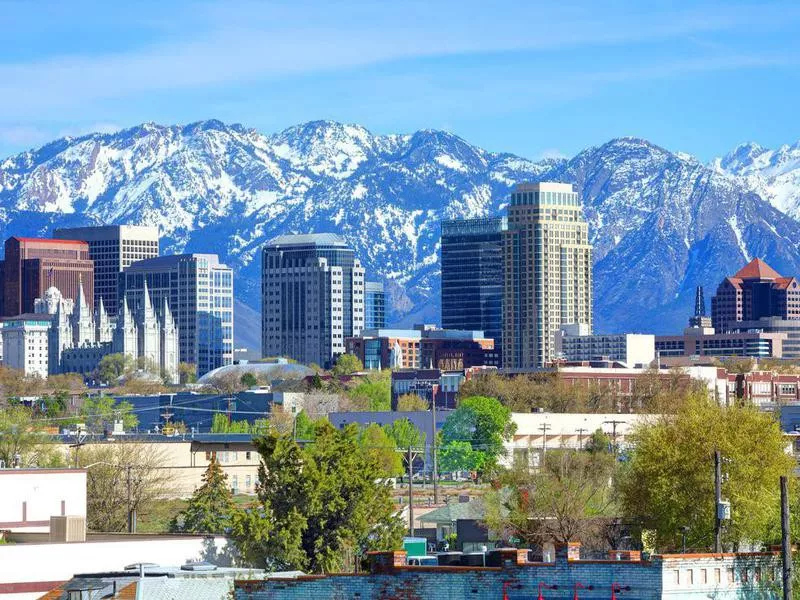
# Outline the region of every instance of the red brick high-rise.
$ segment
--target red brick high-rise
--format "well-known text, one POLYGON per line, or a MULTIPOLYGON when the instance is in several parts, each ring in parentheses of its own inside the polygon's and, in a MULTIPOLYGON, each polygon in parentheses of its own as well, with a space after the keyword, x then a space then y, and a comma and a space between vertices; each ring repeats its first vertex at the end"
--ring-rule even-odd
POLYGON ((733 276, 725 278, 720 284, 712 301, 712 324, 717 333, 729 332, 741 321, 755 321, 767 317, 774 317, 786 320, 800 319, 800 285, 795 277, 783 277, 759 258, 755 258, 733 276))
POLYGON ((52 286, 57 287, 65 298, 77 299, 79 283, 82 284, 86 298, 93 304, 94 292, 94 263, 89 257, 89 244, 81 241, 12 237, 5 240, 5 257, 0 266, 0 279, 2 286, 0 313, 4 316, 13 316, 34 311, 34 299, 43 297, 45 290, 52 286))

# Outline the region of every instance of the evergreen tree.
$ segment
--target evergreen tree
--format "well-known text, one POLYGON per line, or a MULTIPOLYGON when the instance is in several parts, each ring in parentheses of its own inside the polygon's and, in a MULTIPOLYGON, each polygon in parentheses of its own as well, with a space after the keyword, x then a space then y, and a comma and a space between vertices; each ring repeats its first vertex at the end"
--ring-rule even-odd
POLYGON ((259 501, 257 505, 234 517, 233 532, 243 557, 255 566, 278 570, 296 569, 315 572, 327 572, 352 569, 359 556, 370 550, 398 548, 400 544, 405 526, 396 516, 391 490, 383 481, 386 473, 374 455, 366 451, 359 442, 359 429, 352 424, 339 431, 324 420, 316 424, 315 443, 301 446, 289 436, 270 431, 265 436, 254 441, 262 458, 257 489, 259 501))
POLYGON ((193 494, 185 510, 174 519, 171 526, 172 531, 219 534, 225 532, 227 527, 231 525, 233 514, 236 510, 231 491, 227 482, 227 476, 223 471, 215 456, 211 461, 203 477, 203 484, 193 494))

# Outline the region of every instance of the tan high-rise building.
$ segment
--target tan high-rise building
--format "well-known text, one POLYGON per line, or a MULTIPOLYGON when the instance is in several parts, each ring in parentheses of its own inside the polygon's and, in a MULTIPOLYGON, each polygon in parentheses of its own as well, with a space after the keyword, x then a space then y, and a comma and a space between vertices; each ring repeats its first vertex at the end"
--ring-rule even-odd
POLYGON ((545 366, 555 358, 555 335, 562 325, 580 323, 592 328, 592 248, 588 240, 588 225, 584 219, 579 197, 570 184, 558 183, 519 184, 512 194, 508 212, 508 229, 504 234, 503 364, 505 368, 528 368, 545 366))

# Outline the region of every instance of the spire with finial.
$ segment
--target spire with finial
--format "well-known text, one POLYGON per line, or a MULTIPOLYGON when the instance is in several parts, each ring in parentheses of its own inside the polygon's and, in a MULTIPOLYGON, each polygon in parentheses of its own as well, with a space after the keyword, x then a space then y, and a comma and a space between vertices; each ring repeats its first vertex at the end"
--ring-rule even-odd
POLYGON ((145 276, 143 287, 143 319, 146 321, 155 319, 155 314, 153 309, 152 302, 149 291, 146 278, 145 276))
POLYGON ((694 315, 698 317, 706 316, 705 303, 704 299, 703 286, 696 286, 695 302, 695 306, 694 315))

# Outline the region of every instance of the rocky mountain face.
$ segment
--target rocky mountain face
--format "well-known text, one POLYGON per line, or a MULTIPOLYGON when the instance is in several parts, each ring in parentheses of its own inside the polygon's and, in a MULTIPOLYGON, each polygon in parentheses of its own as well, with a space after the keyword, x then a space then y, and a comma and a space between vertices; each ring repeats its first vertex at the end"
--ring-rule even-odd
POLYGON ((336 232, 345 235, 365 264, 369 278, 384 281, 389 291, 393 322, 438 321, 439 303, 438 245, 441 219, 500 213, 515 182, 549 180, 573 182, 582 195, 595 246, 595 295, 597 331, 672 331, 682 328, 691 306, 694 285, 713 287, 752 256, 761 256, 779 271, 800 274, 800 227, 791 209, 780 204, 755 177, 768 181, 764 170, 751 165, 769 162, 755 145, 706 167, 687 155, 674 154, 643 140, 623 138, 586 150, 570 160, 532 161, 512 155, 488 152, 446 132, 426 130, 407 135, 375 136, 362 127, 331 122, 309 122, 272 135, 215 120, 180 126, 143 125, 115 133, 60 139, 44 147, 0 161, 0 235, 49 235, 53 227, 90 223, 140 223, 160 226, 166 252, 213 251, 237 270, 236 294, 251 310, 240 310, 236 331, 239 343, 258 348, 259 248, 273 236, 289 232, 336 232))

